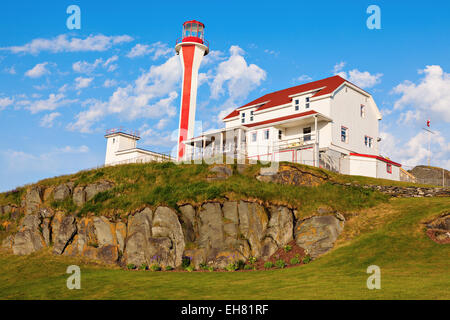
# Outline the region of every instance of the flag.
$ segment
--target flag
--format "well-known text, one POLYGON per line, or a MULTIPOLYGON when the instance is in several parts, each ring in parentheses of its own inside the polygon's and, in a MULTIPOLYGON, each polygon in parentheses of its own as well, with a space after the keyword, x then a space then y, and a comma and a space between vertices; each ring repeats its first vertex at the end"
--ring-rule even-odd
POLYGON ((430 127, 430 120, 427 120, 427 127, 430 127))

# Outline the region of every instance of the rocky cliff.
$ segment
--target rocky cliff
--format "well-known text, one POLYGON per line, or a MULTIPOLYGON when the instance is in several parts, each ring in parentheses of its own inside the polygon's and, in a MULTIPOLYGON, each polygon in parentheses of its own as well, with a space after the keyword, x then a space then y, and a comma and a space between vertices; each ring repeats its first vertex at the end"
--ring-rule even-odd
MULTIPOLYGON (((187 258, 196 269, 202 264, 215 268, 224 268, 229 264, 256 258, 261 261, 267 260, 278 250, 293 242, 314 259, 332 249, 345 224, 345 212, 335 209, 339 205, 350 210, 386 199, 377 195, 379 191, 395 196, 432 196, 449 195, 446 189, 369 185, 355 187, 352 183, 345 184, 332 181, 325 171, 314 171, 293 165, 284 165, 275 173, 262 174, 251 172, 244 175, 245 167, 235 171, 226 166, 197 167, 190 175, 201 181, 191 181, 192 188, 203 188, 210 199, 198 201, 178 201, 173 206, 152 200, 155 195, 171 203, 171 192, 175 193, 177 189, 169 185, 178 183, 183 170, 193 170, 174 167, 175 173, 168 174, 165 166, 156 176, 154 165, 130 166, 136 172, 134 181, 131 174, 109 175, 104 171, 92 172, 95 181, 85 184, 87 173, 67 177, 65 182, 35 184, 9 194, 3 199, 16 199, 0 206, 1 232, 3 236, 2 247, 18 255, 25 255, 47 248, 57 255, 81 256, 90 259, 123 266, 157 265, 163 267, 180 267, 187 258), (99 211, 99 205, 107 201, 113 210, 99 211), (120 205, 129 208, 120 212, 113 207, 120 205), (138 198, 134 204, 130 204, 133 198, 138 198), (303 208, 310 208, 307 215, 303 208)), ((191 190, 187 189, 182 196, 187 199, 191 190)))
MULTIPOLYGON (((162 267, 179 267, 184 257, 188 257, 196 268, 201 264, 206 264, 215 268, 223 268, 240 260, 245 261, 252 257, 264 260, 293 240, 314 258, 331 249, 344 225, 344 217, 332 211, 320 212, 321 216, 315 216, 304 219, 297 219, 295 209, 279 205, 267 205, 257 201, 211 201, 198 204, 182 204, 177 210, 164 206, 159 206, 154 209, 147 207, 130 213, 126 219, 116 220, 102 216, 78 217, 42 206, 42 196, 46 191, 38 188, 31 188, 27 193, 23 202, 24 207, 1 207, 4 212, 14 213, 22 210, 27 214, 19 221, 17 231, 6 238, 3 242, 3 247, 12 250, 14 254, 23 255, 28 254, 51 246, 53 254, 76 255, 109 263, 140 266, 157 264, 162 267)), ((70 191, 70 186, 60 187, 52 191, 55 197, 79 197, 79 192, 70 191)), ((96 191, 89 194, 88 198, 112 185, 106 182, 87 189, 96 191)))

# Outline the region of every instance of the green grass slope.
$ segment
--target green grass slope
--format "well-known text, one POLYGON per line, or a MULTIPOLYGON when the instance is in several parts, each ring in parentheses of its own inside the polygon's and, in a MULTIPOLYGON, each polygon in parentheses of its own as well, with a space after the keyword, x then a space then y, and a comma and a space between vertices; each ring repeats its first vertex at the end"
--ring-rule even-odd
POLYGON ((409 198, 389 200, 370 209, 363 209, 349 219, 336 248, 320 258, 307 265, 280 270, 241 272, 167 272, 129 271, 85 263, 80 260, 53 256, 46 252, 36 253, 26 257, 13 256, 9 254, 0 254, 0 299, 7 299, 450 299, 450 246, 436 244, 424 235, 422 223, 450 208, 450 198, 409 198), (67 290, 66 285, 66 267, 71 264, 81 265, 81 290, 67 290), (366 286, 366 268, 373 263, 381 268, 381 290, 368 290, 366 286))
MULTIPOLYGON (((254 198, 264 201, 283 204, 298 208, 303 215, 314 213, 319 206, 326 205, 340 211, 355 210, 372 206, 387 200, 387 196, 364 188, 344 186, 336 183, 370 181, 374 180, 385 184, 385 180, 345 176, 309 166, 298 165, 301 169, 327 178, 327 183, 314 187, 301 187, 271 183, 260 182, 254 178, 259 172, 261 165, 251 165, 242 173, 238 173, 234 167, 234 174, 226 180, 218 181, 207 181, 207 177, 212 175, 207 164, 193 165, 177 165, 173 163, 149 163, 147 164, 130 164, 79 172, 75 174, 42 180, 36 184, 47 187, 54 187, 62 183, 73 182, 75 186, 91 184, 103 180, 113 181, 115 185, 113 189, 98 194, 81 208, 76 207, 70 198, 63 202, 54 202, 51 198, 45 201, 47 206, 61 209, 70 214, 81 216, 91 213, 108 216, 124 216, 144 206, 166 205, 176 209, 178 204, 189 202, 193 203, 216 199, 243 199, 254 198)), ((0 204, 15 203, 19 205, 27 186, 9 192, 0 194, 0 204)))

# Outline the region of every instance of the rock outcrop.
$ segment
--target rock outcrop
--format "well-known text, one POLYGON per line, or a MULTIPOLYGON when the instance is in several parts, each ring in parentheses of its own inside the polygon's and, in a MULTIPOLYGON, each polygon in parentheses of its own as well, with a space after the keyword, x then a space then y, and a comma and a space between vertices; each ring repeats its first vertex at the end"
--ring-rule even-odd
POLYGON ((276 172, 270 172, 270 171, 263 175, 258 175, 256 178, 260 181, 294 185, 301 186, 316 186, 321 184, 325 182, 329 178, 324 174, 316 174, 306 170, 303 170, 296 166, 292 165, 282 164, 276 172))
MULTIPOLYGON (((181 265, 183 260, 189 258, 194 266, 207 265, 217 268, 223 268, 232 263, 252 257, 265 260, 294 239, 303 248, 309 251, 314 258, 331 249, 343 227, 344 222, 342 216, 317 216, 297 222, 293 209, 279 205, 264 205, 257 202, 242 201, 206 202, 198 205, 186 204, 180 206, 178 212, 168 207, 160 206, 154 209, 147 207, 129 215, 126 221, 114 221, 103 216, 91 216, 79 218, 43 207, 35 208, 33 214, 25 215, 16 234, 4 240, 2 244, 4 248, 11 248, 15 254, 28 254, 46 247, 52 247, 53 254, 79 256, 108 263, 118 263, 122 265, 149 266, 153 265, 177 267, 181 265)), ((57 187, 54 192, 59 192, 59 200, 67 199, 70 195, 65 187, 57 187)))
POLYGON ((316 216, 306 219, 297 222, 295 229, 295 240, 298 246, 303 247, 312 258, 315 258, 323 254, 333 248, 335 242, 343 229, 345 221, 341 215, 327 215, 325 216, 316 216))

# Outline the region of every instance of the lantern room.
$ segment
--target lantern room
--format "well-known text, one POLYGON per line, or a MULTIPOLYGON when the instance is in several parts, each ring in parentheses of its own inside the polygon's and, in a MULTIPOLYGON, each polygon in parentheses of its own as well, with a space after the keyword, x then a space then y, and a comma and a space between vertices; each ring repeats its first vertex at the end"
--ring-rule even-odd
POLYGON ((203 43, 204 39, 204 24, 200 22, 195 20, 190 20, 192 21, 187 21, 183 24, 182 39, 183 42, 187 41, 192 42, 196 42, 203 43))

